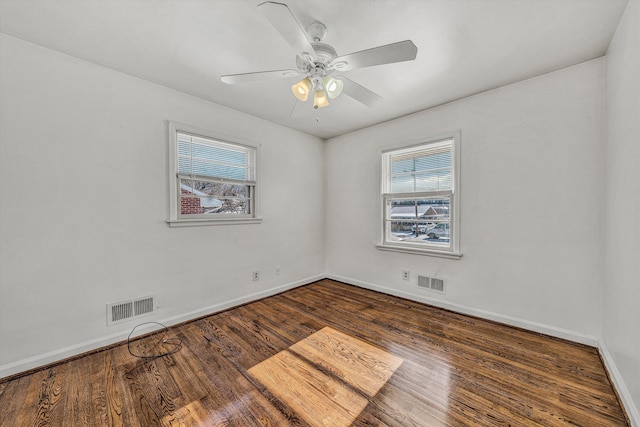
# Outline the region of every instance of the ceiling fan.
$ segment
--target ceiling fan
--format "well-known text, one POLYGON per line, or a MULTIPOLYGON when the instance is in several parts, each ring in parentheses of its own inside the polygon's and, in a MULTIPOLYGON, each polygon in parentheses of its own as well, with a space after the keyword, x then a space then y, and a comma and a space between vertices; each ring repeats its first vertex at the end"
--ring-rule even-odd
POLYGON ((268 1, 257 6, 267 19, 284 38, 298 53, 296 57, 296 69, 288 69, 225 75, 221 76, 221 81, 228 84, 233 84, 251 82, 274 78, 287 78, 305 76, 292 86, 292 92, 297 99, 305 103, 312 92, 315 109, 330 105, 328 99, 334 99, 342 92, 363 104, 370 107, 382 99, 379 95, 342 75, 333 74, 366 67, 413 60, 416 58, 417 48, 411 40, 402 41, 340 56, 332 46, 322 42, 327 33, 326 25, 314 21, 305 32, 286 4, 268 1))

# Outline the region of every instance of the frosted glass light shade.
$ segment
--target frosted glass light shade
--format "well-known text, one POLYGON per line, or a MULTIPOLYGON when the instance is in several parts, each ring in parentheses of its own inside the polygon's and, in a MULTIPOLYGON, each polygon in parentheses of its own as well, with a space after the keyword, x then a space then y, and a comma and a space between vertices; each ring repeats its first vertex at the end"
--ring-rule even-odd
POLYGON ((319 89, 321 90, 316 90, 314 93, 314 108, 317 109, 323 107, 329 106, 329 102, 327 98, 326 93, 323 89, 319 89))
POLYGON ((323 79, 323 85, 326 90, 327 94, 329 98, 333 99, 340 95, 342 91, 343 87, 343 81, 334 78, 326 75, 323 79))
POLYGON ((312 83, 309 78, 305 78, 292 86, 292 91, 294 95, 301 101, 305 102, 308 98, 310 92, 312 88, 312 83))

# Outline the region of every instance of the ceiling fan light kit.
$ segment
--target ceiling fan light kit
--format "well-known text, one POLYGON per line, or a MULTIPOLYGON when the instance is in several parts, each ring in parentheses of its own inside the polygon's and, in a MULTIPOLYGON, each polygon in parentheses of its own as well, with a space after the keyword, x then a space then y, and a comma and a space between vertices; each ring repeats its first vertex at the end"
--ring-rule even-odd
POLYGON ((329 98, 333 99, 340 95, 342 91, 345 83, 341 80, 336 79, 330 76, 325 76, 323 80, 323 84, 328 94, 329 98))
POLYGON ((302 102, 306 102, 312 89, 314 93, 314 108, 317 109, 323 107, 328 106, 329 102, 327 98, 334 99, 341 94, 344 84, 342 81, 326 75, 322 77, 322 70, 315 70, 311 73, 314 75, 310 78, 308 76, 291 86, 292 90, 295 97, 302 102))
POLYGON ((296 98, 303 102, 307 101, 310 92, 313 86, 312 82, 309 78, 305 78, 292 86, 292 92, 296 98))
POLYGON ((310 92, 314 92, 313 108, 318 109, 329 105, 328 98, 335 99, 343 92, 350 97, 369 107, 381 100, 380 96, 343 76, 330 76, 335 72, 349 71, 354 69, 405 61, 415 60, 418 48, 409 40, 382 46, 340 56, 332 46, 322 42, 327 33, 326 26, 320 22, 313 22, 305 31, 285 4, 268 1, 258 5, 258 8, 274 27, 297 52, 296 61, 297 70, 280 70, 227 75, 221 76, 222 82, 229 84, 242 83, 271 78, 285 78, 302 75, 304 78, 291 86, 292 92, 297 99, 303 102, 307 102, 310 92))
POLYGON ((328 106, 329 104, 325 90, 321 89, 317 90, 315 90, 314 95, 314 101, 313 105, 314 109, 318 109, 319 108, 328 106))

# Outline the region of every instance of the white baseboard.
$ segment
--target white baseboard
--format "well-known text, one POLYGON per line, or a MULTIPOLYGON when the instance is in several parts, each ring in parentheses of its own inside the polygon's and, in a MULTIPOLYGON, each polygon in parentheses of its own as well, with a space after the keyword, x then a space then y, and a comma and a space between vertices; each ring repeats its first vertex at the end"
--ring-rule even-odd
POLYGON ((613 357, 607 348, 604 342, 600 341, 598 347, 600 354, 615 388, 618 394, 631 423, 631 427, 640 427, 640 412, 632 398, 624 380, 624 379, 617 368, 613 357))
POLYGON ((386 287, 341 276, 328 274, 327 278, 364 288, 396 296, 450 310, 459 313, 494 321, 516 327, 587 345, 594 347, 598 347, 599 339, 595 337, 568 330, 508 316, 489 311, 479 309, 435 299, 428 298, 427 296, 419 294, 386 287))
POLYGON ((614 359, 602 341, 597 338, 580 333, 503 315, 457 304, 429 298, 422 295, 382 286, 345 277, 329 274, 327 278, 364 288, 396 296, 450 310, 459 313, 486 319, 540 333, 595 347, 599 350, 612 382, 620 398, 631 423, 631 427, 640 427, 640 413, 627 388, 623 378, 616 366, 614 359))
MULTIPOLYGON (((52 351, 6 364, 0 365, 0 379, 16 374, 43 366, 103 347, 126 340, 129 335, 129 331, 122 331, 52 351)), ((324 273, 296 281, 234 299, 165 319, 153 320, 169 326, 200 317, 216 313, 232 307, 258 300, 303 285, 325 278, 324 273)))
MULTIPOLYGON (((270 296, 310 283, 326 278, 332 279, 356 286, 424 303, 456 312, 490 320, 509 325, 584 344, 593 346, 598 348, 606 367, 628 415, 630 419, 632 427, 640 427, 640 414, 611 355, 603 342, 594 337, 525 320, 502 315, 492 312, 429 298, 422 295, 382 286, 337 275, 330 275, 320 274, 262 291, 158 321, 169 326, 200 317, 216 313, 232 307, 258 300, 270 296)), ((0 366, 0 379, 29 370, 126 340, 129 332, 125 331, 84 342, 0 366)))

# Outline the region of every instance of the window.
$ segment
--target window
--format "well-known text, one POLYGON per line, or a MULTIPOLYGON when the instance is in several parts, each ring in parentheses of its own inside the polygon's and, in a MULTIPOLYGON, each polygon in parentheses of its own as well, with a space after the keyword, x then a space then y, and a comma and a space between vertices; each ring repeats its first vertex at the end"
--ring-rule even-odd
POLYGON ((459 135, 451 135, 437 140, 408 147, 382 152, 382 195, 383 213, 382 242, 378 247, 382 249, 438 255, 455 258, 460 258, 458 246, 459 188, 459 135))
POLYGON ((256 163, 257 147, 229 142, 212 136, 207 132, 187 126, 170 123, 170 204, 169 223, 235 223, 256 220, 256 163))

